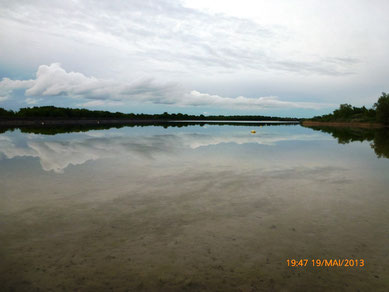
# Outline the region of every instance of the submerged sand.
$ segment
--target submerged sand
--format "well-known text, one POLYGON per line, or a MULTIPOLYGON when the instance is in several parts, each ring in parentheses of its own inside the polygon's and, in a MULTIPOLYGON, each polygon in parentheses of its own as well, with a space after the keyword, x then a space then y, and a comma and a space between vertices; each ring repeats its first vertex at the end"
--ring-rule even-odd
POLYGON ((302 161, 299 153, 277 152, 277 158, 269 155, 278 148, 271 146, 250 149, 249 144, 241 154, 236 151, 243 146, 228 144, 159 154, 152 156, 126 155, 89 161, 83 164, 68 166, 63 173, 41 170, 38 160, 30 159, 2 160, 0 180, 0 282, 4 291, 384 291, 389 289, 389 232, 386 227, 389 222, 387 187, 384 176, 368 174, 369 164, 363 172, 353 165, 339 166, 337 156, 313 160, 309 149, 300 154, 307 159, 302 161), (288 267, 286 260, 301 259, 365 259, 366 267, 288 267))

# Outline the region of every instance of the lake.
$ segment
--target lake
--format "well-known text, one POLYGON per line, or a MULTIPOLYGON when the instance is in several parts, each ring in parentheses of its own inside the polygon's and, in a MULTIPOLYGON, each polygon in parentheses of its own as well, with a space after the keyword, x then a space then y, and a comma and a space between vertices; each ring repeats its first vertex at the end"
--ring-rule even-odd
POLYGON ((0 282, 4 291, 281 291, 389 291, 389 130, 378 129, 308 128, 297 125, 212 124, 182 125, 109 128, 26 128, 2 131, 0 136, 0 282), (337 266, 333 260, 347 260, 355 266, 337 266), (301 260, 302 266, 292 266, 301 260))

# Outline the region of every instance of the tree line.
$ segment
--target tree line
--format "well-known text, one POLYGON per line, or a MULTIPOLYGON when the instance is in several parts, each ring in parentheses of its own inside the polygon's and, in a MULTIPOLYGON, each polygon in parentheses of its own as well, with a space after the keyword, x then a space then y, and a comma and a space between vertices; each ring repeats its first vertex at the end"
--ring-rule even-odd
POLYGON ((234 115, 230 116, 220 115, 191 115, 179 113, 169 113, 165 112, 162 114, 142 114, 114 112, 93 110, 73 108, 66 108, 51 106, 43 106, 39 107, 22 108, 18 111, 6 110, 0 107, 0 118, 7 119, 35 119, 39 118, 54 119, 119 119, 142 120, 209 120, 224 121, 222 120, 231 121, 256 121, 260 120, 267 121, 298 121, 298 118, 291 118, 273 117, 258 115, 234 115))
POLYGON ((349 104, 341 104, 339 108, 333 111, 333 113, 312 118, 311 120, 315 121, 330 122, 334 121, 343 122, 377 122, 387 124, 389 124, 389 94, 383 92, 376 103, 374 104, 372 108, 368 109, 365 106, 361 107, 355 107, 349 104))

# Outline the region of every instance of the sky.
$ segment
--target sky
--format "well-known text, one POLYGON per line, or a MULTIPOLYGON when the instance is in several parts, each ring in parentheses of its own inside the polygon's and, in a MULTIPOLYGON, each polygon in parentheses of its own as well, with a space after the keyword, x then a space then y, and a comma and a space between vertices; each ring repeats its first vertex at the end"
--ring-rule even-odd
POLYGON ((0 0, 0 107, 16 110, 22 107, 49 105, 138 113, 181 112, 191 114, 239 114, 308 117, 328 113, 343 103, 371 107, 381 94, 389 90, 389 1, 383 0, 306 0, 240 1, 198 0, 114 0, 108 1, 78 0, 68 1, 18 0, 10 1, 0 0))

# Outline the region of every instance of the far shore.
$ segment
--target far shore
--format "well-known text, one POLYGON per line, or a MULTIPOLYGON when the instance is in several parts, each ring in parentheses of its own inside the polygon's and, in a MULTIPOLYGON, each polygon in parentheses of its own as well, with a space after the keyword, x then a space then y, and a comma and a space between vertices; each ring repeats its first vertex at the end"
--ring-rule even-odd
POLYGON ((52 119, 39 118, 35 119, 0 119, 0 126, 16 126, 14 127, 23 126, 55 126, 78 125, 82 126, 85 125, 123 125, 146 124, 155 124, 178 123, 216 123, 230 124, 237 123, 242 123, 244 122, 252 124, 261 123, 265 123, 274 124, 278 123, 293 124, 299 123, 299 121, 268 121, 264 120, 258 121, 224 120, 181 120, 159 119, 52 119))
POLYGON ((360 122, 321 122, 317 121, 305 120, 300 123, 304 126, 324 126, 343 127, 350 127, 369 128, 382 128, 389 127, 389 126, 380 123, 360 122))
POLYGON ((152 124, 166 123, 166 120, 144 120, 122 119, 47 119, 41 118, 43 119, 0 119, 0 126, 28 126, 59 125, 114 125, 137 124, 149 124, 154 123, 152 124))
MULTIPOLYGON (((0 126, 47 126, 86 125, 119 125, 150 124, 163 124, 175 122, 204 123, 240 123, 243 121, 235 120, 225 120, 221 121, 215 120, 178 120, 156 119, 46 119, 42 118, 40 119, 0 119, 0 126)), ((308 120, 301 121, 301 126, 322 126, 345 127, 375 128, 384 128, 389 126, 380 123, 358 122, 323 122, 308 120)), ((298 121, 276 121, 280 123, 291 124, 298 123, 298 121)), ((247 122, 255 123, 259 122, 264 123, 275 123, 275 121, 249 121, 247 122)))

